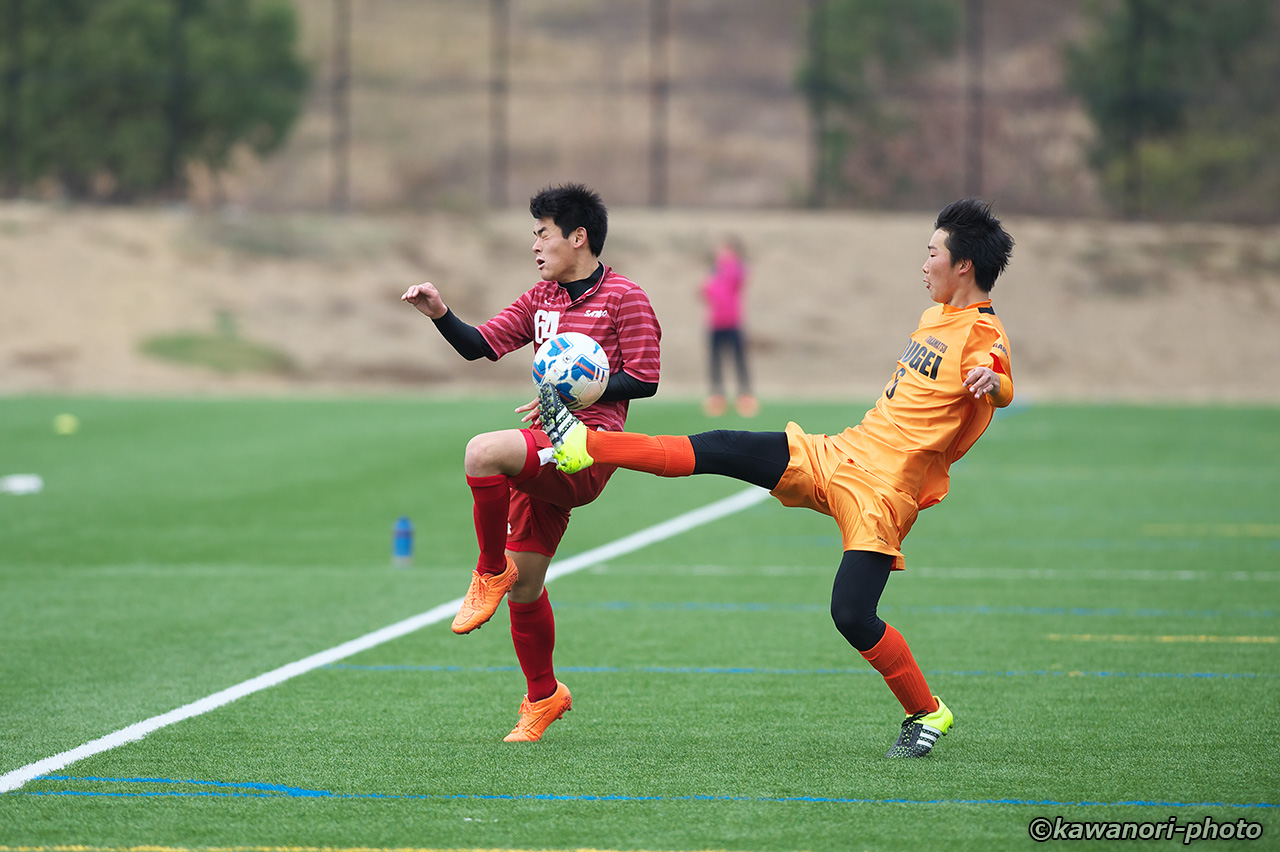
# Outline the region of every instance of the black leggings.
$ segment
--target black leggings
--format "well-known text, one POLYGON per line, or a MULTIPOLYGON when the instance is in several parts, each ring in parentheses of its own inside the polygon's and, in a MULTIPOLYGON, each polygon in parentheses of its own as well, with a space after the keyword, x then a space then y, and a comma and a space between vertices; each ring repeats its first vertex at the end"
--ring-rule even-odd
POLYGON ((785 432, 759 432, 724 430, 717 430, 689 436, 695 456, 694 474, 716 474, 738 479, 771 490, 777 485, 789 462, 788 444, 785 432))
POLYGON ((877 616, 877 606, 891 572, 894 556, 870 551, 846 551, 836 575, 832 590, 831 615, 837 629, 856 650, 864 652, 874 647, 884 635, 886 624, 877 616))
POLYGON ((750 384, 743 337, 739 328, 713 330, 710 339, 710 387, 712 393, 723 395, 725 387, 723 378, 722 361, 726 349, 733 355, 736 370, 738 394, 750 394, 750 384))
MULTIPOLYGON (((886 624, 877 616, 877 608, 893 564, 894 556, 870 551, 845 551, 834 582, 831 601, 831 615, 836 627, 851 645, 860 652, 872 649, 884 635, 886 624)), ((715 474, 731 477, 771 490, 777 485, 789 462, 789 450, 785 432, 757 432, 716 430, 689 436, 695 455, 694 474, 715 474)))

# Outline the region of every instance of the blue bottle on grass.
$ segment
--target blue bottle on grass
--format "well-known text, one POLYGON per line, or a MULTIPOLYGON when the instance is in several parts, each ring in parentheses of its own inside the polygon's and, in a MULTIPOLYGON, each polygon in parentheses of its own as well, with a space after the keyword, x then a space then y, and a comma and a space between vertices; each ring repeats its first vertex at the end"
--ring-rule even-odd
POLYGON ((394 566, 400 568, 409 567, 412 561, 414 529, 409 518, 402 515, 393 526, 393 544, 392 553, 394 566))

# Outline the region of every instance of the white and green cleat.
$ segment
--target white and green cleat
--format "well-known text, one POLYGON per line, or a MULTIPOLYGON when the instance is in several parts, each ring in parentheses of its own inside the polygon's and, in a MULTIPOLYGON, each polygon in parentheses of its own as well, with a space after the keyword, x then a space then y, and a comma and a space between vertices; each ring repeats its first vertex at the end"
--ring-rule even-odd
POLYGON ((557 469, 567 473, 575 473, 593 465, 594 459, 587 453, 586 446, 587 427, 570 412, 559 393, 550 382, 542 382, 539 387, 539 409, 542 427, 552 442, 557 469))
POLYGON ((918 713, 908 717, 902 724, 902 730, 897 740, 885 757, 892 758, 922 757, 928 754, 941 736, 945 735, 954 723, 953 714, 940 699, 934 696, 938 703, 938 709, 929 714, 918 713))

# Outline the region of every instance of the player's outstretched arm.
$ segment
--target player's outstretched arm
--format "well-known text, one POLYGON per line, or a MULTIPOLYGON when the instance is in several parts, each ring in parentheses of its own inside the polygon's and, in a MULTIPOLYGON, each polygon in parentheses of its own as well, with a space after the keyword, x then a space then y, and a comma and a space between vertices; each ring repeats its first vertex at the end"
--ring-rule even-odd
POLYGON ((410 304, 433 321, 437 329, 457 352, 469 361, 485 358, 496 361, 498 356, 478 328, 469 325, 450 312, 433 284, 428 282, 409 287, 400 299, 410 304))

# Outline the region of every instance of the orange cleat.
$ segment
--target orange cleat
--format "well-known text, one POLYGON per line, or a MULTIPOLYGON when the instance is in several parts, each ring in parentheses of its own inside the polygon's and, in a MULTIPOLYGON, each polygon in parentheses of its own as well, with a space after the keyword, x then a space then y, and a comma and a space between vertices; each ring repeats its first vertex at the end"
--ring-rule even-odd
POLYGON ((504 742, 534 742, 539 740, 551 723, 559 719, 572 708, 571 694, 564 684, 558 681, 553 695, 539 701, 531 702, 526 694, 521 704, 519 721, 511 733, 504 738, 504 742))
POLYGON ((473 574, 470 585, 459 610, 452 623, 451 628, 455 634, 465 634, 477 629, 492 617, 503 597, 518 580, 518 572, 515 563, 508 554, 506 558, 507 568, 499 574, 483 574, 477 570, 473 574))

